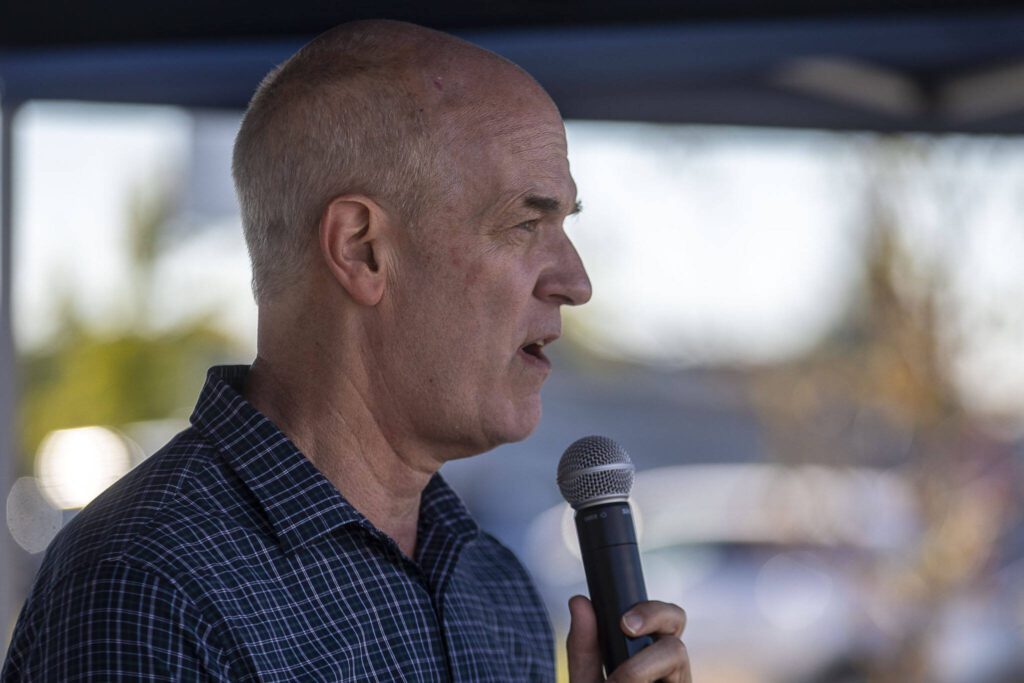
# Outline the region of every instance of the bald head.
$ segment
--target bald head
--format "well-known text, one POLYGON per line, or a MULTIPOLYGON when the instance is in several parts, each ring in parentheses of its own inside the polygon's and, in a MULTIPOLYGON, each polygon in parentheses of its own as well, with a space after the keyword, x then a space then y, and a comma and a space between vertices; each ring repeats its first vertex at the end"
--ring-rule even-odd
POLYGON ((393 21, 368 21, 345 24, 319 36, 267 76, 253 97, 235 143, 233 169, 253 271, 253 290, 257 303, 269 301, 298 281, 309 266, 321 215, 332 198, 348 193, 369 196, 407 225, 414 225, 461 182, 452 153, 475 135, 508 126, 508 102, 539 97, 549 104, 546 94, 525 72, 501 57, 452 36, 421 27, 393 21))

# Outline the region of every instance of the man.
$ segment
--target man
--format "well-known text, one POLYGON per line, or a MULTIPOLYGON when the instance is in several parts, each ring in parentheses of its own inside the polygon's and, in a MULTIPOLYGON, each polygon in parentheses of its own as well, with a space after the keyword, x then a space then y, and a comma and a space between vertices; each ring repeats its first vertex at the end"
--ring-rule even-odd
MULTIPOLYGON (((542 349, 560 336, 560 306, 584 304, 592 293, 586 273, 561 224, 577 207, 560 115, 543 90, 519 68, 486 51, 440 33, 392 21, 344 25, 317 38, 267 78, 254 97, 236 140, 234 167, 259 308, 258 355, 251 368, 213 368, 192 417, 192 427, 102 495, 69 525, 49 550, 14 636, 3 680, 515 681, 553 679, 552 637, 544 610, 523 568, 508 550, 478 528, 437 473, 444 462, 527 437, 540 418, 540 387, 551 369, 542 349)), ((680 608, 650 601, 623 618, 627 634, 654 634, 659 640, 615 672, 615 681, 690 681, 680 608)), ((568 649, 572 681, 602 680, 593 610, 584 598, 574 598, 568 649)))

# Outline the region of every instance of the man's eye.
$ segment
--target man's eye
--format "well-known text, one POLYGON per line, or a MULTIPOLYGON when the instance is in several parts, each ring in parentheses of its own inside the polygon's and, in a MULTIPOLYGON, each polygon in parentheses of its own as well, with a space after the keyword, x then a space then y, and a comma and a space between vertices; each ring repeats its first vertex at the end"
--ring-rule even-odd
POLYGON ((539 228, 540 221, 536 220, 531 220, 519 224, 514 227, 531 233, 536 232, 539 228))

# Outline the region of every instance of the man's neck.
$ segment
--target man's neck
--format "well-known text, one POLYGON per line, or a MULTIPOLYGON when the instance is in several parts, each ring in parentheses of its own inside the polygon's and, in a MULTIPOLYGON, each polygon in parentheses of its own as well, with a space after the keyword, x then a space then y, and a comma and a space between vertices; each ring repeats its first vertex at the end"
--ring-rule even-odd
POLYGON ((393 539, 408 557, 414 558, 421 493, 441 464, 429 460, 414 462, 391 443, 372 411, 345 373, 337 371, 314 379, 302 375, 302 370, 292 370, 259 357, 252 366, 243 394, 249 402, 278 426, 300 450, 334 485, 349 502, 380 530, 393 539))

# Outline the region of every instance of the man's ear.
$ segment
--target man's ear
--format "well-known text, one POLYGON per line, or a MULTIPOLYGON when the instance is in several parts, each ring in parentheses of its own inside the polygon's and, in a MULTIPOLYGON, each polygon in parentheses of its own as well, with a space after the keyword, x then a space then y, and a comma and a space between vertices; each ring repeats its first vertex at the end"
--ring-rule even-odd
POLYGON ((387 262, 384 252, 392 246, 392 227, 383 209, 371 199, 357 195, 343 195, 333 199, 324 210, 319 227, 319 240, 321 253, 332 275, 357 303, 370 306, 376 305, 383 296, 387 276, 381 266, 387 262))

